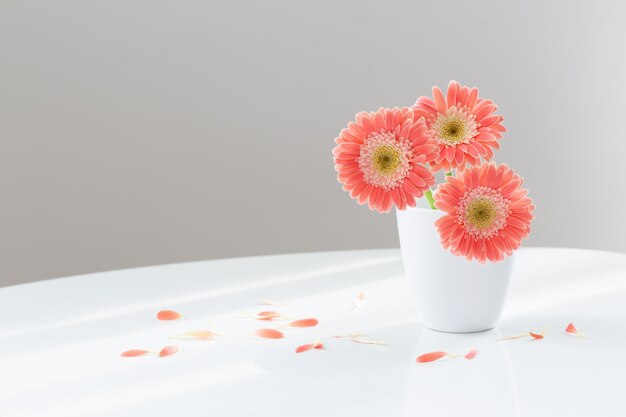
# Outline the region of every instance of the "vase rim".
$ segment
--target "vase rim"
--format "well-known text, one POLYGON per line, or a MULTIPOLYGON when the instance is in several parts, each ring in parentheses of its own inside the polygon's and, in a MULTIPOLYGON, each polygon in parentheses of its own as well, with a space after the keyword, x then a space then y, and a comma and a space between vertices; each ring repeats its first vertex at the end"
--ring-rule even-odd
POLYGON ((396 211, 397 213, 404 212, 417 212, 430 213, 434 215, 438 215, 440 216, 446 213, 439 209, 435 209, 420 207, 408 207, 404 210, 399 210, 396 206, 396 211))

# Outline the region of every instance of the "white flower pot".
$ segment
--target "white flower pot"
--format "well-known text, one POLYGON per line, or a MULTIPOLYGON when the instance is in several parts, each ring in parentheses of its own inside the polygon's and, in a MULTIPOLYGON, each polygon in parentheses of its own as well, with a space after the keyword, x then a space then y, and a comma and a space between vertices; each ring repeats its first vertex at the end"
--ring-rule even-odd
POLYGON ((428 208, 409 208, 403 211, 397 210, 397 221, 403 262, 406 274, 416 290, 425 326, 438 331, 458 333, 484 331, 493 328, 500 317, 506 298, 512 271, 513 255, 498 263, 488 262, 484 264, 454 255, 442 247, 434 222, 446 213, 428 208))

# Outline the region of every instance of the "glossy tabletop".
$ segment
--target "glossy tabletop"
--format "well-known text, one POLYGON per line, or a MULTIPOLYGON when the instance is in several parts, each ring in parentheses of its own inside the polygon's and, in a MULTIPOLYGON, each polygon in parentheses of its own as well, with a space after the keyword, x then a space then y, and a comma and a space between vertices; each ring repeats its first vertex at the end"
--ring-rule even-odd
POLYGON ((0 417, 151 416, 343 416, 375 417, 410 416, 571 416, 626 416, 626 255, 582 250, 531 248, 517 252, 512 283, 503 318, 494 330, 473 334, 446 334, 423 329, 411 285, 404 278, 399 250, 380 250, 300 254, 221 260, 150 267, 72 277, 0 289, 0 417), (262 310, 275 310, 292 319, 311 317, 319 319, 319 325, 311 328, 284 328, 286 321, 258 321, 253 316, 262 310), (460 358, 425 364, 415 363, 416 356, 433 350, 461 354, 475 348, 479 351, 474 360, 460 358), (177 345, 180 351, 169 357, 121 358, 120 353, 131 348, 157 350, 167 345, 177 345), (210 341, 169 339, 175 335, 197 329, 211 329, 221 335, 210 341), (495 341, 499 337, 546 329, 544 340, 495 341), (262 339, 252 334, 261 327, 280 328, 285 339, 262 339), (182 319, 168 322, 156 320, 156 312, 168 308, 184 314, 182 319), (362 344, 331 336, 359 333, 364 340, 386 341, 386 345, 362 344), (563 330, 570 321, 590 337, 586 339, 568 336, 563 330), (325 348, 294 354, 295 347, 320 340, 325 348), (263 305, 263 296, 283 305, 263 305))

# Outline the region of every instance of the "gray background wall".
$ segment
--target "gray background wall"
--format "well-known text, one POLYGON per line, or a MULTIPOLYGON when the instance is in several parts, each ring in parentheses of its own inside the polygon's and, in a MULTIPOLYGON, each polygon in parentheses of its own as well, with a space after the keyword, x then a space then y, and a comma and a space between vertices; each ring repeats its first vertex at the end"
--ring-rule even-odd
POLYGON ((398 246, 394 215, 377 215, 351 201, 336 182, 330 151, 336 134, 358 110, 412 104, 417 96, 452 78, 481 88, 481 93, 497 101, 509 131, 497 156, 520 172, 537 203, 537 218, 529 245, 569 246, 626 251, 625 183, 626 115, 624 2, 617 1, 384 1, 315 1, 25 0, 1 0, 0 5, 0 285, 81 273, 151 264, 270 253, 398 246))

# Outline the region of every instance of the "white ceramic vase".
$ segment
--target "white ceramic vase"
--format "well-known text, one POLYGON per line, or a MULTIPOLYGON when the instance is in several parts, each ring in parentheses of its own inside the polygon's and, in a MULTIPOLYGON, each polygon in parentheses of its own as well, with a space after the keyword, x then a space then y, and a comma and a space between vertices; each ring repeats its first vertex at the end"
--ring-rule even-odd
POLYGON ((498 263, 488 262, 484 264, 454 255, 442 247, 439 235, 433 223, 445 212, 428 208, 408 208, 407 210, 397 211, 397 221, 403 262, 406 274, 416 290, 425 326, 436 331, 459 333, 484 331, 493 328, 501 315, 508 289, 512 270, 513 255, 498 263))

